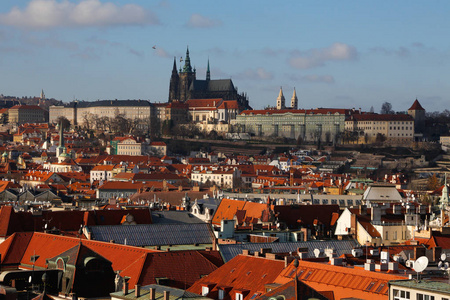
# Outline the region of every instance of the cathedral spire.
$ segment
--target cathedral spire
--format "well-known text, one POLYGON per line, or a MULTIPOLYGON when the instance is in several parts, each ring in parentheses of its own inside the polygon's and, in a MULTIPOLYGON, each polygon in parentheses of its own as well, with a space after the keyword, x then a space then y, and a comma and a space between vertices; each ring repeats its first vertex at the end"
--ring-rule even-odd
POLYGON ((183 70, 183 72, 187 72, 191 73, 192 72, 192 68, 190 62, 189 52, 189 48, 187 47, 186 55, 185 60, 185 64, 183 70))
POLYGON ((293 95, 291 99, 291 108, 294 109, 298 109, 298 99, 296 93, 295 86, 294 88, 293 95))
POLYGON ((209 81, 210 79, 210 68, 209 59, 208 57, 207 69, 206 76, 206 80, 209 81))
POLYGON ((285 109, 285 98, 283 94, 282 87, 280 87, 280 91, 278 96, 277 99, 277 108, 278 110, 283 109, 285 109))
POLYGON ((174 57, 173 68, 172 73, 177 73, 176 61, 176 57, 174 57))

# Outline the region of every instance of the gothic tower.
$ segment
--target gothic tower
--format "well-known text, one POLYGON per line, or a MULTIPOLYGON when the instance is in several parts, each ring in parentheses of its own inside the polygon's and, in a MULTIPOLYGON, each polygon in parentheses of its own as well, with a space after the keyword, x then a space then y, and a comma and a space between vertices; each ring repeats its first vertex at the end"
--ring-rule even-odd
POLYGON ((294 87, 293 95, 291 99, 291 108, 294 109, 298 109, 298 99, 297 97, 295 88, 294 87))
POLYGON ((210 81, 210 67, 209 60, 208 58, 207 68, 206 77, 206 81, 210 81))
POLYGON ((169 94, 169 102, 180 99, 179 98, 179 83, 180 79, 178 73, 176 65, 176 59, 174 56, 174 61, 173 65, 172 74, 170 79, 169 94))
POLYGON ((185 64, 183 68, 180 72, 179 74, 180 80, 180 92, 179 90, 180 95, 179 99, 182 103, 183 102, 187 101, 189 98, 189 89, 191 84, 196 78, 195 69, 193 70, 190 63, 189 50, 188 48, 187 48, 185 60, 185 64))
POLYGON ((280 87, 280 91, 278 96, 277 99, 277 110, 285 109, 285 98, 283 94, 282 87, 280 87))

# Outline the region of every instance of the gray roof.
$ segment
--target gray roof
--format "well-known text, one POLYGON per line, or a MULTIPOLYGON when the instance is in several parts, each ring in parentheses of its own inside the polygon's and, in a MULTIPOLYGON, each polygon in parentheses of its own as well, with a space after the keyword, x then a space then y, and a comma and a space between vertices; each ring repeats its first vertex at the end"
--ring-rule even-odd
POLYGON ((130 107, 141 106, 151 106, 150 102, 146 100, 99 100, 95 101, 74 101, 64 105, 66 107, 73 107, 77 106, 78 108, 93 107, 118 106, 125 107, 132 106, 130 107))
POLYGON ((237 255, 242 254, 242 250, 246 249, 256 253, 262 249, 260 248, 271 248, 273 253, 286 253, 291 252, 296 253, 298 248, 308 248, 308 257, 314 257, 313 249, 320 249, 324 250, 327 248, 333 248, 338 256, 345 254, 351 254, 352 249, 359 246, 359 243, 355 240, 345 240, 341 241, 335 240, 328 240, 326 241, 318 241, 296 242, 265 243, 254 243, 232 244, 222 244, 218 245, 225 262, 229 261, 237 255))
POLYGON ((202 220, 196 217, 187 211, 152 211, 152 220, 154 224, 187 224, 204 223, 202 220))
POLYGON ((202 80, 196 80, 192 82, 190 89, 196 91, 217 91, 215 92, 224 91, 234 91, 235 89, 233 83, 231 79, 219 79, 217 80, 208 80, 210 81, 202 80))
POLYGON ((92 226, 88 226, 87 229, 90 233, 93 240, 108 242, 112 240, 116 243, 121 244, 125 244, 125 239, 127 245, 136 246, 155 246, 176 245, 213 244, 213 235, 211 225, 204 223, 200 224, 150 224, 130 225, 126 226, 122 225, 92 226))

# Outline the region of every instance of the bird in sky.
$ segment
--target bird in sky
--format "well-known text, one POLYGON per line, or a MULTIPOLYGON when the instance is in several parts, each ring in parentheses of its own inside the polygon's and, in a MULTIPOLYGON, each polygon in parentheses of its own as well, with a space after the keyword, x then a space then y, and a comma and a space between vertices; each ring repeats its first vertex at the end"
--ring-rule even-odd
POLYGON ((155 44, 152 48, 152 49, 156 49, 156 45, 155 44))

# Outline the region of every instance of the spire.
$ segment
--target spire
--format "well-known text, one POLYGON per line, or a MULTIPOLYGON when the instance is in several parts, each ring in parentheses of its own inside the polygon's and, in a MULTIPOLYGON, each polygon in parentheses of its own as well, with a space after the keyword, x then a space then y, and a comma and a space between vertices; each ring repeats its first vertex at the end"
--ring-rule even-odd
POLYGON ((59 147, 64 147, 64 143, 63 130, 63 122, 61 121, 59 125, 60 125, 60 129, 59 127, 60 131, 59 142, 59 147))
POLYGON ((41 90, 40 99, 45 99, 45 94, 43 90, 44 89, 41 90))
POLYGON ((283 94, 282 87, 280 87, 280 91, 278 96, 277 99, 277 109, 280 110, 285 108, 285 98, 283 94))
POLYGON ((176 57, 174 57, 173 68, 172 73, 177 73, 176 61, 176 57))
POLYGON ((291 99, 291 108, 294 109, 298 109, 298 99, 296 93, 295 86, 294 88, 293 95, 291 99))
POLYGON ((187 72, 191 73, 192 72, 192 68, 190 62, 189 52, 189 48, 187 47, 186 55, 185 60, 185 64, 183 70, 183 72, 187 72))
POLYGON ((444 188, 443 186, 441 197, 439 202, 440 202, 441 211, 442 210, 446 210, 449 204, 449 193, 447 183, 447 173, 445 173, 444 188))
POLYGON ((208 57, 207 69, 206 76, 206 80, 209 81, 210 79, 210 68, 209 59, 208 57))

